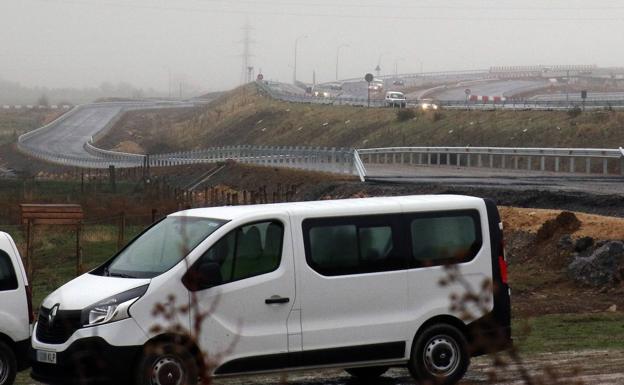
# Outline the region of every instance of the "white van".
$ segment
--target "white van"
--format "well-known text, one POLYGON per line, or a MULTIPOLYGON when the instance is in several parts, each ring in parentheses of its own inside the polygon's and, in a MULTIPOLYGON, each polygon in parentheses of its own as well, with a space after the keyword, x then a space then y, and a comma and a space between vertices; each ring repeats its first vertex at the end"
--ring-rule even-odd
POLYGON ((389 91, 388 93, 387 91, 385 98, 386 106, 390 107, 394 107, 405 108, 407 104, 407 100, 405 94, 401 92, 395 91, 389 91))
POLYGON ((196 384, 198 370, 202 370, 201 350, 219 361, 212 373, 215 377, 320 368, 343 368, 356 377, 379 377, 391 366, 406 366, 418 379, 434 379, 443 384, 456 384, 466 371, 471 356, 501 349, 510 344, 510 307, 500 219, 493 201, 463 196, 407 196, 195 209, 173 214, 149 228, 104 265, 64 285, 44 300, 32 339, 34 361, 32 378, 47 383, 71 383, 77 379, 123 381, 132 377, 137 384, 196 384), (459 267, 460 277, 479 292, 485 281, 493 281, 493 288, 482 294, 482 306, 472 309, 475 319, 462 320, 463 309, 454 308, 451 296, 465 292, 464 285, 440 285, 449 264, 459 267), (198 304, 189 312, 174 312, 168 320, 154 312, 156 305, 170 302, 188 307, 195 298, 198 304), (197 314, 210 313, 202 322, 196 344, 183 333, 170 331, 171 322, 192 331, 197 314))
POLYGON ((17 372, 27 368, 29 363, 28 351, 30 346, 30 338, 31 326, 34 320, 31 294, 25 270, 15 243, 8 234, 0 231, 0 385, 9 385, 13 383, 17 372))

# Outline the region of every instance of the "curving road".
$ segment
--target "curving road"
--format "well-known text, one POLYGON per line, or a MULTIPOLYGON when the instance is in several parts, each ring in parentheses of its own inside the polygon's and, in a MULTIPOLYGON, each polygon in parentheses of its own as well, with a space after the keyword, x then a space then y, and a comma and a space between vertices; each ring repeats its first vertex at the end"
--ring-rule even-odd
MULTIPOLYGON (((142 101, 144 102, 123 102, 97 103, 78 106, 48 125, 23 135, 19 139, 19 148, 30 155, 49 161, 71 165, 83 165, 89 167, 102 167, 96 163, 110 163, 109 158, 103 157, 86 150, 85 145, 98 135, 105 133, 125 111, 143 109, 192 107, 207 102, 142 101)), ((119 163, 118 166, 136 166, 137 164, 119 163)))
POLYGON ((69 112, 65 119, 53 125, 44 133, 31 137, 22 143, 35 150, 47 151, 59 154, 64 154, 96 160, 97 157, 85 151, 84 144, 89 141, 92 137, 102 130, 117 116, 121 114, 125 107, 119 104, 113 105, 94 105, 83 106, 76 110, 69 112))

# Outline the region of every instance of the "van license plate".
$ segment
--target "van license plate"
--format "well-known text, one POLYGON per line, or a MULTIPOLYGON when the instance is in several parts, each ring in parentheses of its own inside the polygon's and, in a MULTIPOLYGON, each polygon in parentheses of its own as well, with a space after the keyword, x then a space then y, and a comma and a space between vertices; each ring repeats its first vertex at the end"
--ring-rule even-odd
POLYGON ((36 355, 38 363, 39 362, 51 364, 56 364, 57 362, 56 352, 51 352, 47 351, 37 350, 36 355))

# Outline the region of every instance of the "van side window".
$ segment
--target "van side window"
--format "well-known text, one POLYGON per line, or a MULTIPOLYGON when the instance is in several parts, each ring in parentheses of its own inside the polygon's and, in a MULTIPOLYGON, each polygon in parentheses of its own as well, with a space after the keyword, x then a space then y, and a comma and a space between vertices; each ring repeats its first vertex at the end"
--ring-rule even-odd
POLYGON ((477 211, 463 211, 457 212, 429 213, 410 217, 410 228, 413 263, 416 267, 466 262, 472 260, 481 249, 482 241, 480 219, 477 211))
POLYGON ((281 261, 284 227, 279 221, 269 221, 242 226, 230 232, 214 244, 198 261, 190 270, 195 270, 197 275, 201 270, 201 264, 218 264, 220 268, 221 281, 215 285, 224 284, 272 272, 278 268, 281 261))
POLYGON ((0 291, 16 290, 18 287, 17 277, 16 276, 13 265, 9 256, 6 252, 0 250, 0 291))
POLYGON ((402 269, 406 267, 404 254, 399 251, 397 238, 399 233, 396 229, 397 218, 389 217, 382 218, 376 217, 365 218, 361 217, 342 219, 316 219, 304 221, 304 240, 306 244, 306 256, 309 264, 316 272, 328 276, 369 273, 402 269))

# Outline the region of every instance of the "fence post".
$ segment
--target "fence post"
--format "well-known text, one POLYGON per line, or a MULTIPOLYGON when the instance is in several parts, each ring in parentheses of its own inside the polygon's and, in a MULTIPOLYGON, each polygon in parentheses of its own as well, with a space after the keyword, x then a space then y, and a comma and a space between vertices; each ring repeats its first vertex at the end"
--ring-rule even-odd
POLYGON ((124 239, 126 223, 126 219, 125 212, 121 212, 120 215, 119 225, 118 236, 117 249, 119 250, 123 247, 124 243, 124 239))
POLYGON ((77 226, 76 233, 76 275, 79 276, 82 272, 82 257, 81 240, 81 236, 82 224, 80 221, 77 226))

